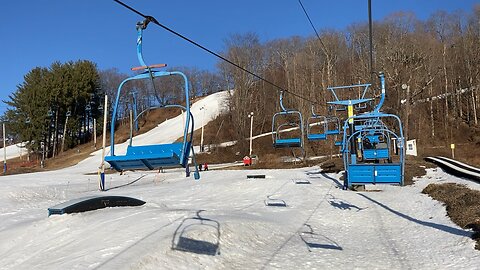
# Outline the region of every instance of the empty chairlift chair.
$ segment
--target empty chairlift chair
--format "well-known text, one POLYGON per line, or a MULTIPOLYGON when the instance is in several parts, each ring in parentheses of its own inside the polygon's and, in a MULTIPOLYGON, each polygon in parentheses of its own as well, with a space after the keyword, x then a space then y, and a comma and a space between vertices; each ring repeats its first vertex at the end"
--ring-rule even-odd
POLYGON ((336 135, 340 134, 340 121, 338 117, 334 116, 328 116, 326 119, 326 135, 336 135))
POLYGON ((299 111, 290 109, 286 109, 283 105, 283 90, 280 95, 280 104, 282 111, 274 114, 272 121, 272 130, 273 146, 276 148, 301 148, 303 152, 304 143, 303 139, 304 135, 303 122, 302 115, 299 111), (300 133, 299 136, 292 136, 291 133, 296 133, 294 132, 300 133))
POLYGON ((307 121, 306 131, 307 135, 307 140, 312 141, 326 140, 327 136, 328 125, 327 122, 327 117, 321 115, 317 115, 314 110, 314 108, 312 105, 312 116, 309 117, 307 121))
POLYGON ((143 60, 142 49, 142 33, 148 22, 144 22, 137 24, 137 31, 138 35, 137 44, 137 54, 141 67, 133 68, 131 70, 144 70, 144 72, 124 80, 119 86, 113 110, 111 124, 111 147, 110 156, 106 156, 105 159, 116 171, 133 170, 150 170, 173 167, 181 167, 186 168, 186 173, 189 177, 189 158, 192 154, 195 168, 195 180, 200 178, 192 146, 193 136, 194 119, 190 111, 189 85, 187 77, 181 72, 176 71, 170 72, 153 70, 153 68, 162 67, 166 65, 155 65, 147 66, 143 60), (133 145, 131 138, 125 155, 116 154, 115 149, 115 126, 117 115, 119 108, 119 101, 125 83, 136 80, 151 79, 153 84, 154 77, 177 76, 183 79, 186 106, 173 104, 174 105, 158 106, 160 108, 176 107, 185 110, 184 124, 181 127, 183 135, 182 142, 150 145, 133 145))

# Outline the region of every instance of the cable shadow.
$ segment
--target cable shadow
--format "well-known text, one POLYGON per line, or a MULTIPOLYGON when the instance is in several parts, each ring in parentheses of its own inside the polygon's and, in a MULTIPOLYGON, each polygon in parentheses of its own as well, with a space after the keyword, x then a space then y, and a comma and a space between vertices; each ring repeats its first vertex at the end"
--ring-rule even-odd
POLYGON ((143 174, 143 175, 132 181, 128 183, 113 187, 106 189, 105 190, 105 191, 109 191, 110 190, 119 188, 131 185, 142 179, 142 178, 146 176, 146 174, 143 174))
POLYGON ((179 251, 211 256, 220 255, 220 224, 218 221, 201 217, 200 213, 206 210, 198 210, 195 217, 185 218, 176 229, 173 236, 171 249, 179 251))
POLYGON ((343 188, 343 185, 338 179, 334 178, 323 172, 321 173, 320 173, 322 177, 326 178, 333 181, 337 186, 339 188, 343 188))
POLYGON ((338 250, 342 250, 344 249, 340 246, 334 241, 326 236, 320 235, 314 232, 313 228, 309 224, 305 224, 305 226, 309 229, 306 231, 299 232, 299 236, 300 238, 305 244, 309 252, 312 252, 312 249, 323 249, 338 250), (327 243, 322 243, 322 242, 326 242, 327 243))
POLYGON ((398 216, 408 220, 424 226, 433 228, 442 231, 455 235, 469 237, 471 237, 471 232, 470 232, 441 224, 419 220, 397 211, 392 209, 385 205, 363 194, 358 193, 358 195, 363 197, 368 200, 378 205, 392 213, 398 216))

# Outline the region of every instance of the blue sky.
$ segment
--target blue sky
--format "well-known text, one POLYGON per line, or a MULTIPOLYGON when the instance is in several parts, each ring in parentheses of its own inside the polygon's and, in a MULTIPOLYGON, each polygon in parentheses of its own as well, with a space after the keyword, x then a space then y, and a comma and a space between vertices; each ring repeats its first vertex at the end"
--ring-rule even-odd
MULTIPOLYGON (((28 71, 37 66, 45 67, 56 61, 64 62, 71 60, 86 59, 97 63, 100 69, 115 67, 126 73, 130 67, 138 66, 135 49, 136 36, 135 23, 142 18, 111 0, 34 0, 16 1, 2 1, 0 12, 0 100, 8 100, 8 95, 16 90, 16 86, 23 82, 23 77, 28 71)), ((158 21, 218 53, 224 49, 224 41, 230 34, 250 32, 256 32, 263 41, 296 35, 303 36, 314 35, 299 5, 298 0, 200 0, 169 1, 155 0, 123 0, 127 4, 132 6, 145 14, 154 16, 158 21)), ((147 64, 166 63, 170 66, 194 66, 204 69, 214 70, 217 62, 216 58, 154 25, 150 25, 144 34, 144 53, 147 64)), ((354 22, 367 22, 367 0, 301 0, 318 30, 329 28, 342 29, 354 22)), ((424 20, 437 10, 453 11, 462 10, 469 12, 478 0, 372 0, 373 19, 379 20, 396 11, 411 11, 424 20)), ((6 110, 5 104, 0 103, 0 114, 6 110)))

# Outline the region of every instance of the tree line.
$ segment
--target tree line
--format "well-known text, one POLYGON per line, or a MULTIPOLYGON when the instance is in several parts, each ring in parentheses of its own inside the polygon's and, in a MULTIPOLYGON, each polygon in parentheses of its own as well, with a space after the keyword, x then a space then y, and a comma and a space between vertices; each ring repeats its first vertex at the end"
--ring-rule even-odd
MULTIPOLYGON (((399 115, 403 121, 406 138, 418 138, 425 144, 447 144, 458 138, 480 140, 470 133, 478 128, 480 99, 478 88, 480 81, 480 5, 476 5, 470 13, 438 11, 426 20, 419 20, 414 14, 406 12, 395 13, 373 24, 373 71, 382 71, 386 74, 387 95, 383 111, 399 115), (404 84, 409 87, 403 89, 404 84)), ((314 110, 321 115, 335 114, 326 105, 326 101, 333 101, 332 95, 327 91, 327 87, 371 82, 374 90, 371 97, 378 99, 379 89, 378 74, 371 74, 369 64, 369 40, 368 23, 355 23, 343 30, 321 30, 320 40, 315 37, 293 37, 264 42, 254 33, 232 36, 227 40, 224 55, 243 67, 292 92, 316 103, 314 110)), ((280 110, 278 89, 245 73, 226 63, 219 63, 219 70, 225 80, 223 85, 236 89, 230 100, 230 116, 236 127, 236 139, 241 142, 248 137, 249 125, 248 113, 253 112, 257 117, 254 126, 255 134, 271 131, 272 115, 280 110)), ((284 100, 286 107, 300 110, 306 118, 311 115, 312 102, 286 93, 284 100)))
POLYGON ((96 65, 89 61, 80 61, 63 63, 55 62, 49 68, 37 67, 28 72, 24 77, 24 82, 17 86, 16 91, 9 95, 9 100, 3 101, 10 107, 6 112, 2 120, 7 123, 7 128, 9 135, 15 137, 26 144, 27 149, 31 152, 50 156, 59 151, 62 146, 70 147, 86 141, 91 135, 91 123, 93 118, 98 118, 100 112, 98 104, 100 100, 99 91, 99 78, 96 65), (64 141, 60 141, 60 136, 65 137, 64 141), (68 117, 67 127, 64 126, 68 117))
MULTIPOLYGON (((99 70, 94 62, 86 60, 80 60, 63 63, 55 62, 48 67, 36 67, 26 74, 23 81, 5 102, 9 107, 1 119, 7 126, 6 130, 9 138, 17 142, 24 142, 29 153, 47 158, 55 156, 60 152, 92 140, 94 128, 99 136, 102 132, 104 95, 108 95, 108 116, 112 114, 112 106, 117 95, 117 89, 120 83, 130 76, 115 69, 99 70)), ((150 107, 182 102, 185 98, 183 82, 174 76, 154 80, 155 89, 151 81, 145 80, 128 82, 120 96, 120 103, 117 114, 120 120, 124 119, 128 122, 129 111, 133 109, 135 100, 138 113, 150 107)), ((217 75, 211 72, 192 68, 172 68, 182 70, 189 79, 190 96, 194 98, 198 96, 211 94, 220 90, 220 80, 217 75)))

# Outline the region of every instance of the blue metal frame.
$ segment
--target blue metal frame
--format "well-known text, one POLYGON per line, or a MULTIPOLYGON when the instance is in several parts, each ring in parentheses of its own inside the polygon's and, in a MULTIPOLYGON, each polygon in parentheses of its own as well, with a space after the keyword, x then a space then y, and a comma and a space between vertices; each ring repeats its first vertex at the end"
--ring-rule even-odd
MULTIPOLYGON (((190 110, 189 86, 187 77, 184 73, 177 71, 170 72, 153 70, 145 64, 142 53, 142 33, 146 26, 145 24, 137 24, 137 56, 140 64, 146 68, 143 73, 133 76, 122 81, 118 88, 111 120, 111 144, 110 156, 105 157, 105 161, 109 162, 113 168, 119 171, 130 169, 155 169, 169 167, 182 167, 186 168, 186 174, 189 176, 188 160, 191 152, 193 156, 195 171, 194 175, 196 180, 200 177, 193 149, 193 136, 194 120, 190 110), (151 79, 164 76, 179 76, 183 78, 184 84, 186 106, 174 105, 161 106, 161 108, 178 107, 185 110, 186 114, 185 120, 183 140, 181 143, 162 144, 157 145, 133 146, 131 140, 125 155, 115 155, 115 125, 121 92, 124 85, 129 81, 145 79, 151 79), (187 136, 190 128, 190 137, 187 136)), ((134 118, 136 122, 145 111, 134 118)))
POLYGON ((346 174, 344 185, 345 188, 350 188, 355 185, 383 183, 404 185, 404 175, 405 153, 403 132, 401 120, 398 116, 391 114, 387 114, 379 112, 373 112, 366 114, 354 116, 347 119, 344 124, 344 131, 342 145, 342 156, 344 163, 346 174), (370 134, 381 134, 386 137, 387 148, 374 149, 368 154, 378 155, 375 157, 369 156, 361 162, 357 162, 357 154, 352 152, 351 146, 353 141, 362 140, 370 134), (349 127, 349 120, 356 122, 371 123, 386 118, 392 118, 396 121, 398 129, 397 134, 384 125, 364 125, 364 127, 355 131, 351 134, 346 134, 349 127), (391 163, 391 150, 392 142, 391 138, 395 138, 398 145, 399 153, 399 162, 391 163), (390 163, 380 163, 381 160, 388 160, 390 163))
POLYGON ((333 95, 335 99, 335 101, 329 102, 327 102, 327 104, 338 105, 342 106, 355 105, 367 102, 372 100, 372 98, 365 98, 366 93, 371 85, 372 84, 356 84, 354 85, 329 87, 326 89, 330 90, 333 95), (348 89, 357 88, 360 87, 364 87, 364 89, 360 98, 359 99, 351 100, 340 100, 337 95, 335 91, 335 90, 344 89, 348 89))
MULTIPOLYGON (((386 93, 385 80, 384 74, 380 72, 379 77, 381 89, 380 101, 371 112, 348 117, 344 122, 343 129, 343 137, 341 142, 335 142, 336 145, 340 146, 346 174, 344 184, 344 188, 350 188, 354 185, 383 183, 403 185, 404 181, 405 150, 402 123, 399 117, 395 115, 380 112, 385 100, 386 93), (399 158, 399 162, 393 162, 392 157, 392 138, 396 138, 396 143, 398 144, 399 158), (396 122, 397 132, 387 126, 383 119, 392 119, 396 122), (367 149, 365 144, 366 140, 373 141, 373 145, 367 149), (361 159, 357 160, 357 154, 361 155, 361 159), (382 141, 377 137, 382 136, 382 141)), ((343 109, 350 106, 355 110, 366 108, 366 103, 371 102, 374 98, 366 98, 366 93, 371 84, 359 84, 357 85, 331 87, 327 88, 332 92, 335 100, 327 103, 338 106, 343 109), (349 89, 359 87, 364 87, 363 93, 358 99, 346 100, 340 100, 335 91, 339 89, 349 89)))

